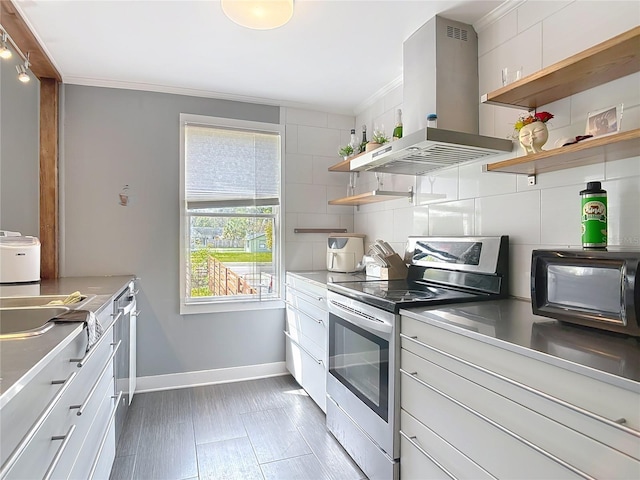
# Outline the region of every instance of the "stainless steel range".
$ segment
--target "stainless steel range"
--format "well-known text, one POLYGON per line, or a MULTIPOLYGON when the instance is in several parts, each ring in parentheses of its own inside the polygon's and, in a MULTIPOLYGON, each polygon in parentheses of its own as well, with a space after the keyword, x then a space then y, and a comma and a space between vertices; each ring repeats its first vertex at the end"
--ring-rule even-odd
POLYGON ((407 280, 371 280, 328 283, 329 335, 329 372, 327 380, 327 425, 329 429, 369 478, 389 480, 399 478, 399 384, 396 373, 399 367, 399 331, 397 327, 400 309, 421 306, 496 299, 506 297, 508 286, 508 236, 495 237, 409 237, 404 258, 409 265, 407 280))

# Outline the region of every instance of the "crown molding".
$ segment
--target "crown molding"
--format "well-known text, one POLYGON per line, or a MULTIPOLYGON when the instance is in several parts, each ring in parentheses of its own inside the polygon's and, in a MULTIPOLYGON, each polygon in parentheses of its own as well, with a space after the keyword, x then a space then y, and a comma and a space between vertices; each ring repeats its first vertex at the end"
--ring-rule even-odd
POLYGON ((499 5, 499 6, 477 21, 472 24, 476 32, 479 32, 485 29, 509 13, 517 8, 527 0, 509 0, 499 5))
POLYGON ((403 84, 403 75, 401 74, 393 80, 366 99, 354 109, 354 111, 349 113, 357 116, 377 102, 379 100, 383 98, 390 92, 403 84))

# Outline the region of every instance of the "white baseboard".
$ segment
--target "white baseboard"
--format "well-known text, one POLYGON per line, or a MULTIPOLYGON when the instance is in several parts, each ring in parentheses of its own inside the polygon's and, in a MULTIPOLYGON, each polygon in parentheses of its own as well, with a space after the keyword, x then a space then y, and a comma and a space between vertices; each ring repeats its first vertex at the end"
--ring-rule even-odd
POLYGON ((142 377, 137 377, 136 382, 136 393, 176 389, 222 383, 227 383, 282 375, 289 374, 285 366, 285 362, 275 362, 268 364, 264 364, 209 370, 198 371, 142 377))

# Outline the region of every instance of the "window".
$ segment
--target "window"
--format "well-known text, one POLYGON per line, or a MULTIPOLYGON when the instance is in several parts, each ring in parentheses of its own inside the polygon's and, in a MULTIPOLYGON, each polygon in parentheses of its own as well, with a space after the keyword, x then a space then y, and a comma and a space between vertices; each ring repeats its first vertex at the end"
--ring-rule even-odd
POLYGON ((180 118, 181 128, 181 283, 181 313, 201 313, 215 311, 248 309, 269 306, 282 306, 280 301, 281 243, 280 235, 281 199, 281 152, 283 132, 281 125, 182 114, 180 118))

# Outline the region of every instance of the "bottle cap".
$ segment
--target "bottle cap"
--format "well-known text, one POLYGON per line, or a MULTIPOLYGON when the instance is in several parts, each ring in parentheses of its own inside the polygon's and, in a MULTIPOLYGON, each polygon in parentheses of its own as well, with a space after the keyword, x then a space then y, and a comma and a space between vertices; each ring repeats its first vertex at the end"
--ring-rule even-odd
POLYGON ((591 182, 588 182, 587 185, 587 190, 600 190, 601 188, 601 182, 599 181, 595 181, 591 182))
POLYGON ((430 114, 428 115, 427 116, 427 120, 433 120, 437 119, 437 115, 435 114, 430 114))
POLYGON ((350 133, 353 134, 355 134, 355 129, 351 129, 350 133))

